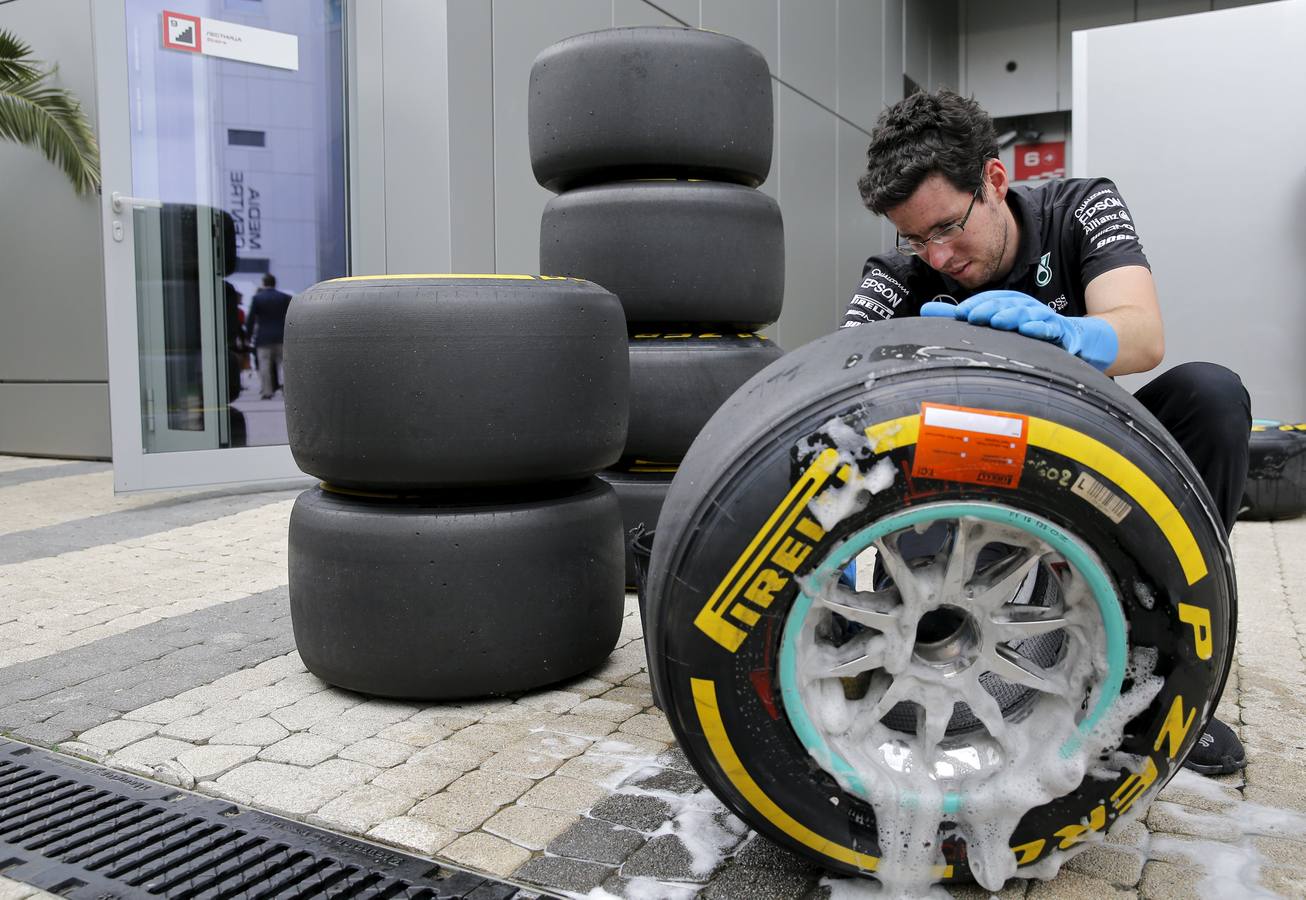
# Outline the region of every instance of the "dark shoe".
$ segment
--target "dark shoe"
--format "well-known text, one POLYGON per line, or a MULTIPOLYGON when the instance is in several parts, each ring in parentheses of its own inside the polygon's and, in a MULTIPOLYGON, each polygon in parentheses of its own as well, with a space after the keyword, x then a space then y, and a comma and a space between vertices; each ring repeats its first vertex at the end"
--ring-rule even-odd
POLYGON ((1241 742, 1231 728, 1213 717, 1208 723, 1205 730, 1183 763, 1183 767, 1204 775, 1220 775, 1233 773, 1243 768, 1246 764, 1245 753, 1241 742))

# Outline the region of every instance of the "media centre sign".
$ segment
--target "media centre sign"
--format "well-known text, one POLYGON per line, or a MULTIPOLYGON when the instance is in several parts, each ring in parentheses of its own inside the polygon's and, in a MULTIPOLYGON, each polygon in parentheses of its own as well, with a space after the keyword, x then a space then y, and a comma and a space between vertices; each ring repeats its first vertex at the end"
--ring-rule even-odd
POLYGON ((225 21, 165 10, 162 13, 162 40, 165 48, 295 71, 299 69, 298 36, 225 21))

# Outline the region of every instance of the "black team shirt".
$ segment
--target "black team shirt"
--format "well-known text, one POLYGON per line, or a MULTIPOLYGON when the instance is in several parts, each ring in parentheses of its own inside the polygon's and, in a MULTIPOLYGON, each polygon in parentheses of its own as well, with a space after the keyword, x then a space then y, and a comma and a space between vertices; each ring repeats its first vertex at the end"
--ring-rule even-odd
MULTIPOLYGON (((1021 240, 1013 270, 1004 280, 984 286, 981 290, 1009 289, 1024 292, 1066 316, 1085 316, 1084 287, 1100 274, 1124 266, 1141 265, 1150 269, 1130 214, 1114 183, 1104 178, 1054 180, 1031 187, 1013 186, 1005 198, 1019 224, 1021 240)), ((958 303, 976 293, 929 267, 921 258, 892 251, 867 259, 861 280, 849 304, 841 328, 902 317, 919 316, 921 304, 934 300, 958 303)))

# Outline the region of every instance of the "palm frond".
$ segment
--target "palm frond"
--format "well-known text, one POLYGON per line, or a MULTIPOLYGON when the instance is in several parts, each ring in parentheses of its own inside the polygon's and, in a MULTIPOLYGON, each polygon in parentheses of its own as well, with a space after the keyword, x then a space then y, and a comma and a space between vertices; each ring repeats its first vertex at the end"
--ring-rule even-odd
POLYGON ((4 29, 0 29, 0 83, 18 83, 36 80, 41 76, 39 65, 36 61, 30 59, 32 49, 14 34, 4 29))
POLYGON ((77 99, 66 90, 45 85, 49 73, 43 73, 38 78, 7 82, 0 78, 0 137, 40 149, 49 160, 63 169, 79 194, 93 190, 100 184, 98 148, 94 135, 77 99))

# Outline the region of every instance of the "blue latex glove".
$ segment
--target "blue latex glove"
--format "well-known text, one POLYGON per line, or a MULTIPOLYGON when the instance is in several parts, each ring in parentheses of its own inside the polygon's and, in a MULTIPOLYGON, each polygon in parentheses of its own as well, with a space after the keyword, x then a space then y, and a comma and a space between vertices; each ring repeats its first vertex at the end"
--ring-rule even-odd
POLYGON ((1118 338, 1114 330, 1105 320, 1091 317, 1069 317, 1060 315, 1038 300, 1019 291, 997 290, 978 293, 957 305, 936 301, 925 303, 921 309, 921 316, 950 318, 1009 331, 1017 331, 1022 335, 1055 343, 1102 371, 1107 370, 1119 353, 1118 338))

